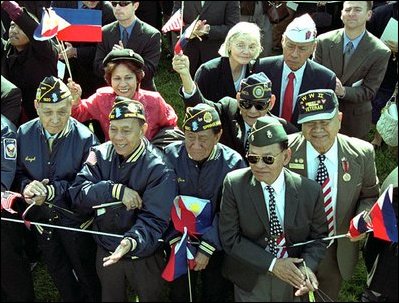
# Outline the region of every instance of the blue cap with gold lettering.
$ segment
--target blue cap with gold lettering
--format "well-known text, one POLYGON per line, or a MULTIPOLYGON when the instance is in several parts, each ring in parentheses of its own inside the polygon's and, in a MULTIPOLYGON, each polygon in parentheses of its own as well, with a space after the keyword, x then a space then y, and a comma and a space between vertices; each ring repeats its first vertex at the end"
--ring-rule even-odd
POLYGON ((333 118, 338 111, 338 99, 334 91, 330 89, 316 89, 314 90, 310 90, 306 92, 299 95, 297 99, 299 104, 299 108, 298 123, 301 124, 307 122, 318 120, 328 120, 333 118))

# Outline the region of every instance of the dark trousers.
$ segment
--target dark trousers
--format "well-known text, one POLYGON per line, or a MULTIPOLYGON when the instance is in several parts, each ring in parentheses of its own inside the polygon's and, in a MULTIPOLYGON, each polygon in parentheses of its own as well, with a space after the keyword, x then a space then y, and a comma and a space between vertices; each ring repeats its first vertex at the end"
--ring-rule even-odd
POLYGON ((10 302, 30 302, 34 301, 34 294, 33 283, 28 260, 24 254, 23 245, 23 235, 25 226, 22 224, 7 222, 1 222, 1 282, 2 294, 5 293, 5 301, 10 302))
MULTIPOLYGON (((200 272, 192 270, 190 272, 190 279, 191 289, 193 297, 193 301, 210 302, 226 302, 227 298, 233 299, 233 284, 222 276, 221 272, 221 268, 223 253, 221 252, 215 252, 213 256, 210 259, 207 267, 200 272), (197 287, 198 276, 201 280, 202 290, 199 295, 197 292, 198 285, 197 287)), ((187 274, 178 278, 170 283, 170 299, 174 302, 186 302, 190 301, 188 276, 187 274)))
POLYGON ((76 301, 99 301, 101 292, 99 280, 96 273, 95 266, 95 253, 96 245, 91 235, 82 233, 54 229, 52 230, 46 230, 43 234, 37 233, 38 243, 42 253, 42 258, 55 285, 60 293, 62 300, 67 302, 76 301))
POLYGON ((161 295, 165 285, 164 281, 161 277, 165 264, 163 254, 160 250, 148 257, 135 259, 125 257, 121 259, 116 263, 106 267, 103 266, 103 258, 109 256, 111 253, 98 246, 97 250, 96 263, 97 272, 101 282, 102 288, 102 302, 127 302, 127 281, 138 295, 140 302, 157 302, 162 301, 161 295))

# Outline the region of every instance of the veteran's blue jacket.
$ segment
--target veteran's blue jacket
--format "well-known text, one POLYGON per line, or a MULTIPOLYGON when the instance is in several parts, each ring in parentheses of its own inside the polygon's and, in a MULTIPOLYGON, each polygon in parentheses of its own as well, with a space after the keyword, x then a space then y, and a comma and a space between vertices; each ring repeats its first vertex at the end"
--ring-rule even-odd
MULTIPOLYGON (((137 247, 128 256, 146 257, 150 255, 162 245, 160 241, 170 222, 170 212, 173 200, 177 194, 177 188, 175 174, 172 169, 168 168, 164 161, 157 153, 156 149, 146 139, 142 139, 141 145, 124 161, 116 152, 110 141, 93 148, 89 159, 77 177, 76 181, 70 189, 71 196, 74 204, 81 212, 95 214, 94 229, 98 231, 117 234, 137 240, 137 247), (123 204, 98 209, 94 211, 93 206, 110 202, 115 202, 122 199, 126 187, 137 191, 143 201, 142 209, 127 210, 123 204)), ((120 243, 121 238, 109 236, 96 235, 95 239, 98 245, 109 251, 114 251, 120 243)))
MULTIPOLYGON (((176 142, 167 146, 164 151, 167 158, 170 164, 175 170, 177 179, 179 195, 187 195, 210 200, 212 204, 212 227, 208 230, 200 238, 199 250, 205 255, 210 256, 217 250, 222 250, 219 238, 218 225, 221 198, 223 181, 227 173, 236 169, 246 167, 246 163, 238 152, 222 144, 218 143, 214 148, 207 160, 201 166, 189 157, 184 143, 180 142, 176 142)), ((167 237, 172 245, 177 238, 178 233, 172 228, 170 228, 167 237)))

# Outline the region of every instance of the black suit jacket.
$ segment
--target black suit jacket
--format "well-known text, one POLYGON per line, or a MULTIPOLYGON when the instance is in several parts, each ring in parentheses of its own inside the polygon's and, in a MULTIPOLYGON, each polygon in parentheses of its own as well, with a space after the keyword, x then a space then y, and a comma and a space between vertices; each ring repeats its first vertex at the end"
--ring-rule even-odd
MULTIPOLYGON (((198 85, 204 97, 210 100, 215 102, 227 96, 234 98, 236 98, 236 90, 234 85, 234 81, 232 75, 231 68, 228 57, 219 57, 208 61, 202 64, 198 69, 195 74, 194 80, 198 85)), ((245 77, 248 77, 252 72, 254 68, 257 64, 257 60, 253 60, 247 65, 245 77)))
MULTIPOLYGON (((320 64, 308 59, 306 65, 301 85, 300 86, 299 94, 300 94, 312 89, 331 89, 335 91, 336 83, 336 77, 335 73, 320 64)), ((254 73, 263 72, 268 76, 272 83, 272 92, 276 97, 276 102, 271 112, 275 115, 279 116, 280 103, 282 102, 283 97, 280 95, 281 89, 283 66, 283 55, 260 58, 259 64, 254 69, 254 73)), ((292 122, 296 127, 300 128, 297 122, 298 118, 298 103, 296 103, 292 117, 292 122)))
MULTIPOLYGON (((210 33, 201 37, 202 41, 196 38, 190 40, 185 49, 184 52, 190 59, 190 72, 193 77, 198 67, 203 63, 219 56, 218 51, 228 32, 234 25, 240 21, 240 5, 239 1, 205 1, 203 8, 200 1, 184 1, 183 14, 183 19, 185 23, 185 28, 189 26, 198 15, 200 20, 206 20, 206 23, 210 25, 210 33)), ((181 1, 174 1, 174 5, 173 12, 174 12, 181 8, 181 1)))
MULTIPOLYGON (((156 90, 153 78, 157 69, 161 54, 161 36, 159 31, 150 25, 136 18, 136 23, 132 31, 127 44, 127 48, 131 49, 142 56, 145 62, 144 68, 145 76, 141 83, 141 88, 154 91, 156 90)), ((114 23, 103 26, 102 30, 103 36, 103 41, 97 45, 96 53, 94 61, 94 68, 96 73, 101 76, 104 76, 103 64, 103 60, 112 49, 114 45, 119 43, 121 36, 119 26, 119 21, 112 22, 114 23)))
MULTIPOLYGON (((256 284, 259 274, 267 274, 274 256, 265 250, 270 234, 269 219, 261 184, 255 178, 250 168, 244 168, 228 173, 224 181, 219 224, 220 236, 223 248, 227 254, 222 270, 223 275, 239 287, 250 292, 256 284)), ((327 235, 327 223, 323 203, 323 195, 319 184, 287 169, 283 168, 286 186, 284 216, 284 232, 288 246, 293 244, 307 241, 313 239, 321 239, 327 235)), ((308 267, 315 272, 319 263, 325 254, 327 243, 317 240, 306 245, 295 247, 288 247, 288 256, 304 258, 308 267)))

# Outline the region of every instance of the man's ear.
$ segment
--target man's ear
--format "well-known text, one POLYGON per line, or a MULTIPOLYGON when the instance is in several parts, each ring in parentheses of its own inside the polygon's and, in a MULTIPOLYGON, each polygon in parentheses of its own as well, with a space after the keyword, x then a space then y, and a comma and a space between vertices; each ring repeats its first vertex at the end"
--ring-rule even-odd
POLYGON ((270 99, 269 102, 269 106, 268 110, 271 111, 275 104, 275 102, 276 98, 274 94, 272 94, 270 99))

